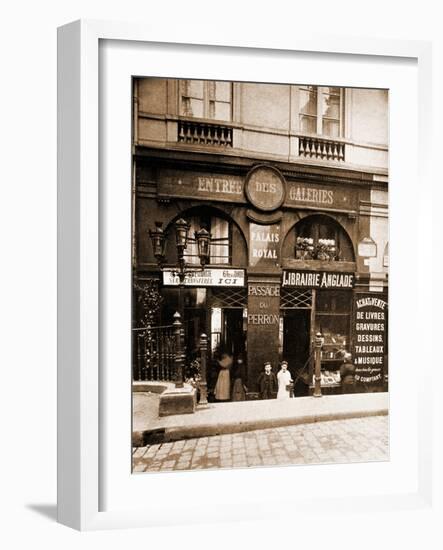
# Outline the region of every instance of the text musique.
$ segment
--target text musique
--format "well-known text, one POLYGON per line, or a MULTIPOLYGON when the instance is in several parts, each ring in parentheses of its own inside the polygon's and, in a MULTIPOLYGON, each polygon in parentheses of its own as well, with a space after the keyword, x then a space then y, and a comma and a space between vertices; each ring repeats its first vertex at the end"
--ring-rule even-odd
POLYGON ((283 272, 283 281, 282 286, 308 287, 319 288, 352 288, 354 277, 352 274, 325 273, 283 272))

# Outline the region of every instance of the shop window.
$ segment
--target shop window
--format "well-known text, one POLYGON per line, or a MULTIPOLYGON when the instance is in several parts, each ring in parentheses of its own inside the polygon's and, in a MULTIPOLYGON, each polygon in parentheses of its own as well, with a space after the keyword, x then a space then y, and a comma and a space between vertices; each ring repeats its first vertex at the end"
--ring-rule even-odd
POLYGON ((299 128, 301 133, 316 134, 332 137, 339 137, 343 135, 343 117, 342 113, 343 109, 343 88, 334 87, 299 86, 299 128))
POLYGON ((179 85, 180 95, 180 101, 179 112, 182 116, 208 119, 224 121, 232 121, 232 83, 219 81, 185 80, 181 80, 179 85))
POLYGON ((295 255, 296 259, 307 260, 354 261, 354 255, 352 243, 349 237, 341 226, 328 216, 315 215, 302 219, 295 227, 295 255))
POLYGON ((206 229, 211 234, 210 257, 210 265, 227 265, 231 263, 231 229, 229 221, 215 216, 193 216, 186 218, 190 226, 188 242, 185 254, 185 261, 190 264, 196 265, 200 265, 200 260, 198 254, 198 249, 196 241, 194 237, 195 232, 202 228, 206 229))
POLYGON ((316 309, 315 332, 320 332, 324 338, 324 342, 322 348, 322 360, 336 360, 340 358, 342 350, 349 350, 350 324, 351 307, 352 293, 345 291, 330 291, 322 290, 317 292, 316 301, 316 309))

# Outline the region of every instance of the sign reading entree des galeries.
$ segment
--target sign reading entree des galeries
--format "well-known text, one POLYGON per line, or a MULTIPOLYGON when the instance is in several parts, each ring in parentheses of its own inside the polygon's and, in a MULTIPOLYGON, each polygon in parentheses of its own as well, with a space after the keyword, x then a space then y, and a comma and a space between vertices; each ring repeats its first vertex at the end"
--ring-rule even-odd
POLYGON ((304 288, 327 289, 351 289, 354 287, 355 279, 354 273, 344 273, 321 271, 287 270, 283 270, 282 287, 304 288))

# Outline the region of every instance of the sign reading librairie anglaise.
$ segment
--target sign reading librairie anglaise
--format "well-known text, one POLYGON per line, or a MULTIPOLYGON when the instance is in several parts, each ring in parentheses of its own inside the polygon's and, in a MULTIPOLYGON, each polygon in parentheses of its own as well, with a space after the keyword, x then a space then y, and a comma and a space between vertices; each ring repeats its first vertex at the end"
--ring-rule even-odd
POLYGON ((368 385, 381 384, 383 381, 383 374, 386 351, 385 347, 386 343, 387 313, 388 305, 384 299, 372 295, 357 295, 355 301, 355 336, 353 354, 353 359, 355 366, 355 380, 357 384, 368 385))
MULTIPOLYGON (((198 271, 187 274, 184 282, 185 286, 198 287, 227 286, 232 287, 242 287, 245 283, 244 269, 207 268, 202 271, 198 271)), ((179 277, 174 274, 173 270, 163 270, 163 284, 166 286, 179 286, 179 277)))
POLYGON ((284 270, 283 272, 282 287, 303 288, 328 289, 351 289, 354 287, 355 277, 354 273, 349 273, 318 271, 290 270, 284 270))

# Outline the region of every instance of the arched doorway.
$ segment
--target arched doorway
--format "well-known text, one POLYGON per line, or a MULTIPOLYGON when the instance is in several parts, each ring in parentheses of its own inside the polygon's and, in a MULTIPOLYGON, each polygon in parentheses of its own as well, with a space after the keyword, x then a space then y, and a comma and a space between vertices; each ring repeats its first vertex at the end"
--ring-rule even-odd
POLYGON ((245 354, 246 344, 246 318, 247 296, 245 271, 247 266, 247 247, 243 232, 233 219, 224 210, 203 204, 182 211, 170 221, 165 230, 167 234, 166 264, 174 265, 176 261, 176 250, 173 227, 176 219, 183 218, 190 225, 188 244, 185 253, 185 260, 188 265, 199 265, 198 251, 194 237, 195 232, 204 227, 211 235, 210 260, 202 276, 190 281, 186 280, 183 289, 176 284, 166 283, 164 278, 161 291, 163 297, 162 322, 167 324, 176 310, 181 312, 185 331, 186 363, 191 363, 198 354, 200 336, 204 332, 208 337, 208 357, 207 374, 209 391, 215 383, 218 372, 217 358, 225 351, 235 357, 245 354), (239 281, 233 282, 237 273, 239 281))
POLYGON ((315 214, 305 216, 295 224, 285 237, 282 251, 284 267, 290 267, 292 278, 286 279, 298 281, 285 286, 285 277, 281 293, 280 342, 281 354, 290 364, 293 377, 298 380, 295 390, 295 395, 308 395, 312 384, 313 356, 313 342, 315 334, 319 331, 323 336, 322 367, 326 379, 330 381, 331 387, 339 386, 338 369, 342 352, 350 349, 350 328, 352 305, 352 286, 342 287, 338 284, 317 284, 325 277, 331 275, 331 279, 339 281, 338 276, 355 272, 355 259, 354 248, 351 238, 341 224, 329 215, 315 214))

